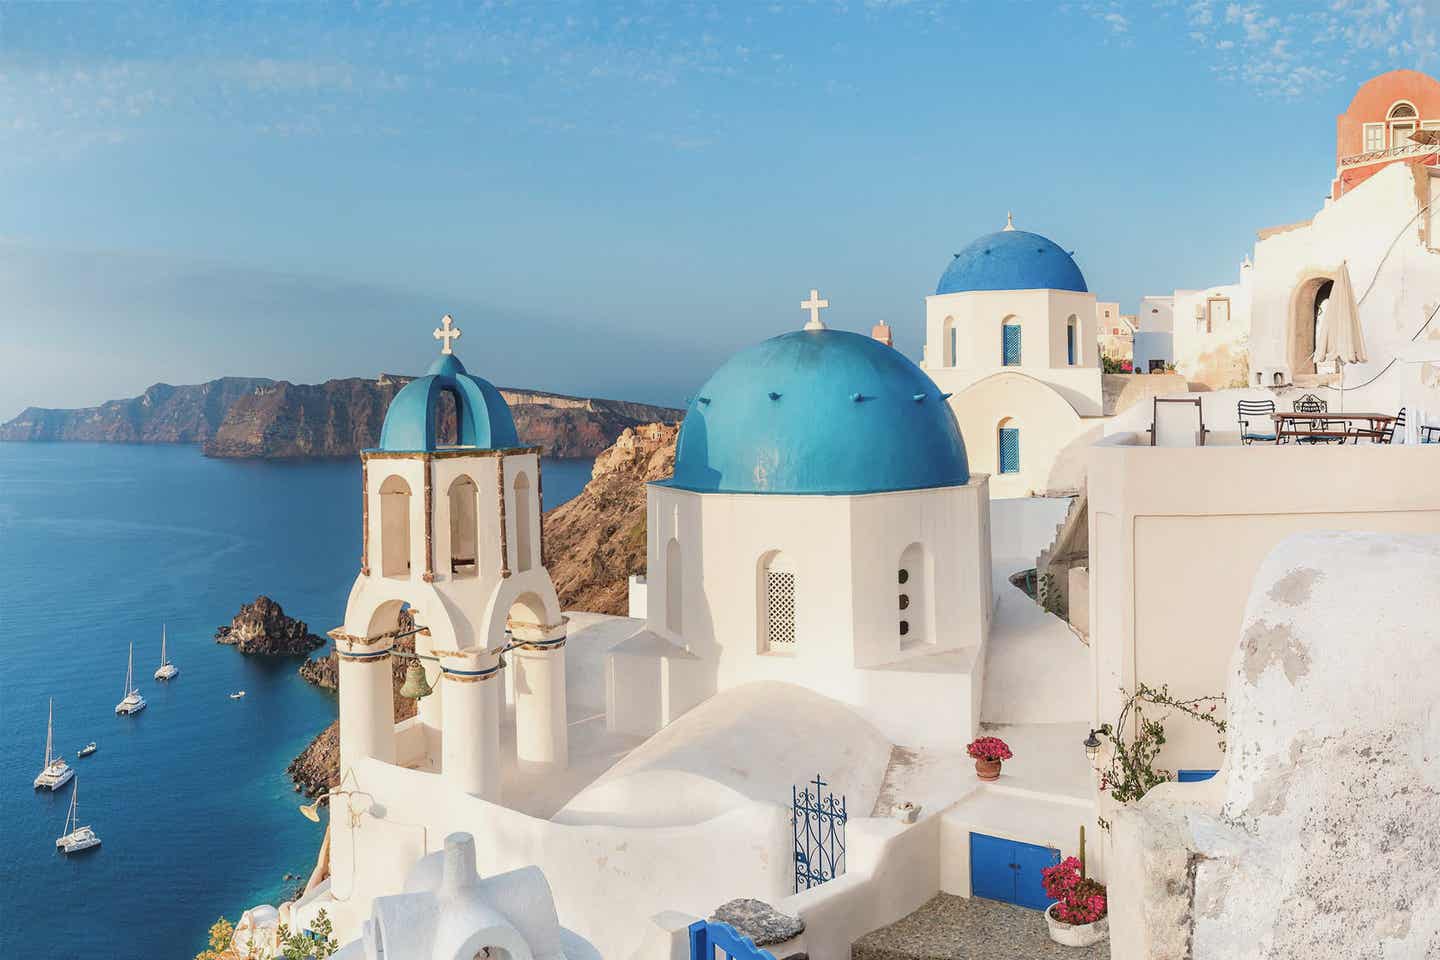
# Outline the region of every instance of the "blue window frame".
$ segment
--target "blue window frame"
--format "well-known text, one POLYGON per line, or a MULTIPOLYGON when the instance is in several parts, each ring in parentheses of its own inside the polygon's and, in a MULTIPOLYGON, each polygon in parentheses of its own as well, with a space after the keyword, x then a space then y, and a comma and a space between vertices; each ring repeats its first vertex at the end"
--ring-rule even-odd
POLYGON ((1007 323, 1002 327, 1003 335, 1003 349, 1002 356, 1004 366, 1021 365, 1021 326, 1017 323, 1007 323))
POLYGON ((1000 427, 999 432, 999 469, 1001 474, 1012 474, 1020 472, 1020 433, 1018 428, 1012 427, 1000 427))
POLYGON ((1212 778, 1217 774, 1217 770, 1182 769, 1177 771, 1177 782, 1198 782, 1207 780, 1212 778))
POLYGON ((1076 350, 1075 327, 1073 322, 1067 325, 1066 335, 1067 357, 1067 363, 1073 366, 1076 362, 1076 350))

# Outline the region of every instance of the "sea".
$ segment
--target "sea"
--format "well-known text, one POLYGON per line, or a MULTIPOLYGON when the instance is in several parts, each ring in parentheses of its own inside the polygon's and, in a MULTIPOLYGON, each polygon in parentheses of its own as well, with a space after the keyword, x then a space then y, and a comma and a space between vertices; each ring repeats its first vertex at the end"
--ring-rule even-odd
MULTIPOLYGON (((261 902, 278 903, 311 873, 324 828, 304 818, 285 767, 336 715, 335 697, 299 679, 299 659, 246 656, 212 638, 242 605, 266 593, 320 636, 341 622, 361 551, 359 460, 264 462, 206 459, 195 446, 0 442, 0 957, 33 956, 61 960, 189 960, 205 946, 209 925, 261 902), (44 759, 47 704, 54 700, 54 742, 78 774, 54 795, 31 787, 44 759), (102 847, 67 859, 55 849, 76 784, 80 819, 100 835, 102 847), (149 707, 136 717, 116 717, 132 642, 136 677, 149 707), (163 623, 179 676, 168 683, 156 682, 163 623), (78 760, 75 751, 92 740, 98 752, 78 760)), ((591 460, 545 460, 546 508, 574 497, 589 478, 591 460)))

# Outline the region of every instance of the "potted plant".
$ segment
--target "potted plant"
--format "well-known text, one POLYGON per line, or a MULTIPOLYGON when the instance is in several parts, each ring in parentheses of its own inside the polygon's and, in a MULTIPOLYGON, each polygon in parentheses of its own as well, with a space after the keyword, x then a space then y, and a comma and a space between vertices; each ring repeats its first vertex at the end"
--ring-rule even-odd
POLYGON ((1051 940, 1063 945, 1081 947, 1095 945, 1108 937, 1107 901, 1106 888, 1101 884, 1084 876, 1080 860, 1072 855, 1057 865, 1042 869, 1042 884, 1047 896, 1054 900, 1044 913, 1051 940))
POLYGON ((987 736, 974 739, 967 747, 967 754, 976 761, 975 765, 978 778, 983 781, 994 781, 998 779, 1003 761, 1013 758, 1013 753, 1006 743, 998 737, 987 736))

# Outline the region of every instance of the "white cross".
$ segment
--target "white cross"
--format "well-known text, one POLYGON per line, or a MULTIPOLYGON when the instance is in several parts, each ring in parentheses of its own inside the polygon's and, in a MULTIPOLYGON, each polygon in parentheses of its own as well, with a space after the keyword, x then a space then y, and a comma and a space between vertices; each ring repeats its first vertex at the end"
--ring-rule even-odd
POLYGON ((804 330, 822 330, 827 328, 820 318, 820 310, 830 307, 829 300, 820 299, 819 290, 811 288, 810 299, 801 303, 801 308, 810 312, 810 318, 805 325, 804 330))
POLYGON ((447 314, 442 318, 442 326, 432 331, 435 339, 443 341, 442 355, 448 355, 453 354, 452 341, 459 338, 462 334, 462 330, 454 325, 451 316, 447 314))

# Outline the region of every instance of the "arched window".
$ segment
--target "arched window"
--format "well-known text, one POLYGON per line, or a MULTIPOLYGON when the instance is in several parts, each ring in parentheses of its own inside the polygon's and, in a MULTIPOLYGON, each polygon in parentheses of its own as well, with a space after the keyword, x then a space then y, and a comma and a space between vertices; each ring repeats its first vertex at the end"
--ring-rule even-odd
POLYGON ((933 642, 928 634, 928 612, 925 588, 926 580, 926 560, 923 546, 917 542, 908 546, 901 554, 897 576, 898 586, 898 632, 901 646, 906 647, 918 643, 933 642))
POLYGON ((408 483, 399 475, 391 475, 384 480, 380 488, 381 538, 381 576, 407 578, 410 574, 410 515, 411 493, 408 483))
POLYGON ((682 573, 682 561, 680 545, 675 537, 667 541, 665 559, 666 599, 665 623, 667 631, 679 636, 683 631, 683 599, 684 595, 682 573))
POLYGON ((1066 334, 1067 365, 1076 366, 1081 360, 1079 345, 1078 318, 1073 314, 1067 319, 1066 334))
POLYGON ((1390 129, 1390 148, 1395 149, 1414 145, 1410 138, 1416 131, 1418 120, 1418 114, 1414 105, 1407 101, 1398 101, 1388 110, 1387 119, 1390 129))
POLYGON ((522 471, 517 474, 513 482, 513 503, 515 511, 515 564, 517 572, 526 572, 532 568, 532 526, 530 484, 527 474, 522 471))
POLYGON ((957 333, 953 316, 947 316, 942 325, 942 365, 946 367, 956 367, 958 354, 957 333))
POLYGON ((451 574, 457 577, 473 577, 479 574, 477 507, 477 487, 468 476, 462 475, 451 484, 448 495, 451 563, 451 574))
POLYGON ((1010 417, 999 422, 997 430, 998 470, 1000 474, 1015 474, 1020 472, 1020 432, 1017 423, 1010 417))
POLYGON ((797 643, 796 594, 797 580, 793 566, 783 554, 776 551, 762 557, 760 573, 758 618, 761 630, 760 645, 762 652, 794 653, 797 643))
POLYGON ((1004 320, 1002 326, 1002 364, 1006 366, 1017 366, 1021 364, 1021 324, 1018 318, 1011 316, 1004 320))

